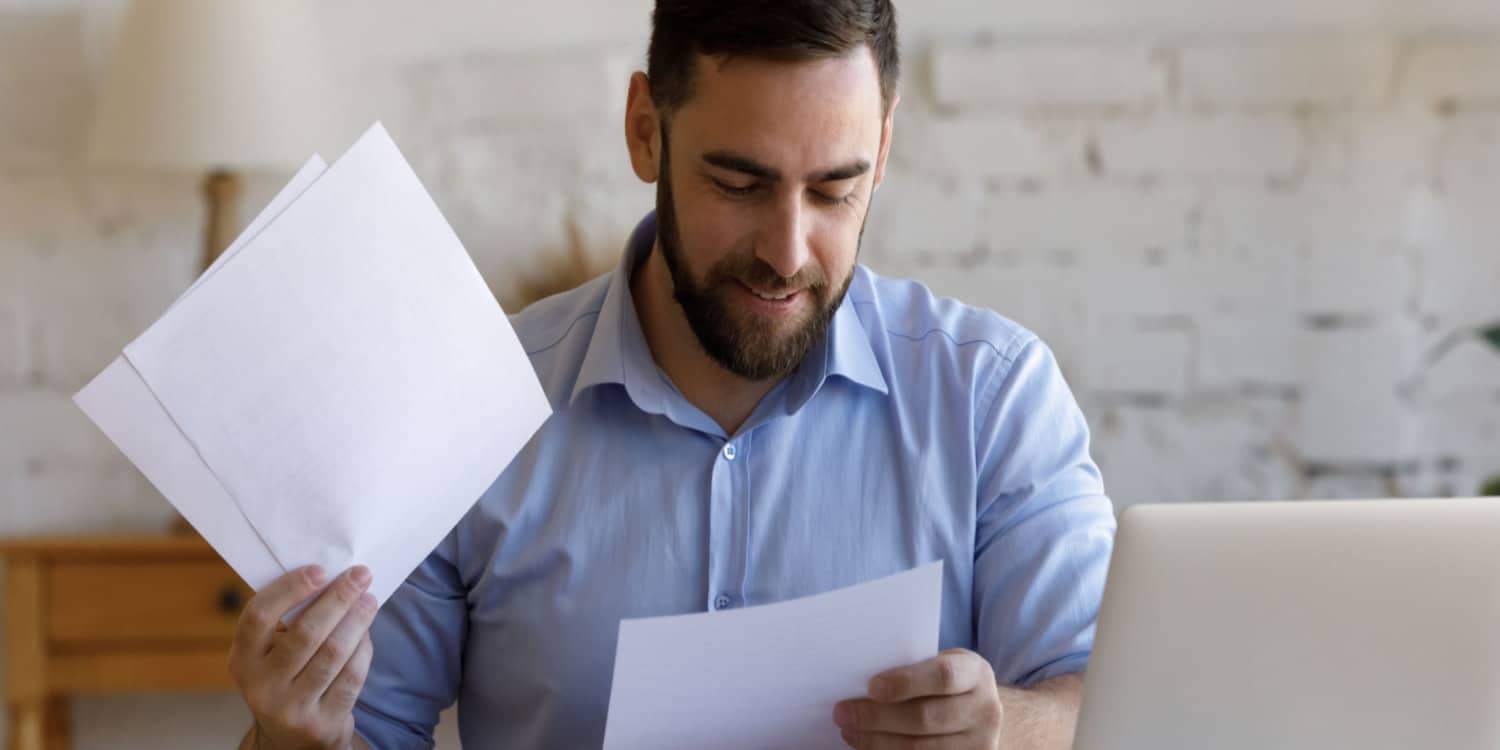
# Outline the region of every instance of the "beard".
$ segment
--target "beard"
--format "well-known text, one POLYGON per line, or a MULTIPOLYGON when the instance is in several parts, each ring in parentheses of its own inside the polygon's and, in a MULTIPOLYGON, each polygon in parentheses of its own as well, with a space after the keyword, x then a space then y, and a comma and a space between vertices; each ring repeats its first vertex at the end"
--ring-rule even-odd
POLYGON ((665 127, 662 132, 661 174, 657 191, 658 238, 664 261, 673 282, 673 295, 703 350, 724 369, 746 380, 759 381, 787 376, 797 369, 810 351, 821 342, 852 281, 853 268, 835 290, 822 270, 811 264, 786 278, 764 261, 751 254, 728 256, 714 265, 702 279, 697 279, 688 267, 679 234, 670 174, 669 140, 665 127), (766 320, 736 305, 729 298, 742 293, 734 287, 741 284, 753 289, 775 293, 796 291, 809 297, 813 308, 796 319, 782 322, 766 320))

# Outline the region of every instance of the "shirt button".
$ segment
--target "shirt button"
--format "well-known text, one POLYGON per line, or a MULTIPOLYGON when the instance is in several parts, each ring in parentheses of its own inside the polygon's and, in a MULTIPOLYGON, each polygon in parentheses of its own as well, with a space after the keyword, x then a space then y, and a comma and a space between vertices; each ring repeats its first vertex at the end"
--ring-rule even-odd
POLYGON ((722 454, 726 460, 733 461, 737 455, 737 450, 733 443, 726 443, 722 450, 722 454))
POLYGON ((721 595, 716 598, 714 603, 717 610, 722 610, 729 608, 733 601, 726 595, 721 595))

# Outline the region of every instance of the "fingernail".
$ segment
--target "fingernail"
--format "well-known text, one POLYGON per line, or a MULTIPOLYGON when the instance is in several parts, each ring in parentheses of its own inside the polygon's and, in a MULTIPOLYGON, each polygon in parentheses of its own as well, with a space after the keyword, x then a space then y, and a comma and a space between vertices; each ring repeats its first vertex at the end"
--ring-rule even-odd
POLYGON ((310 582, 313 586, 320 587, 326 583, 326 573, 321 566, 314 565, 307 568, 307 575, 310 582))
POLYGON ((888 695, 892 689, 892 684, 890 680, 885 678, 876 678, 871 680, 869 687, 869 692, 871 697, 877 699, 881 699, 888 695))
POLYGON ((842 728, 849 728, 854 724, 855 718, 854 711, 849 705, 840 703, 836 706, 834 714, 835 723, 842 728))
POLYGON ((357 566, 351 570, 351 579, 358 585, 362 587, 366 586, 370 583, 371 577, 370 571, 365 566, 357 566))

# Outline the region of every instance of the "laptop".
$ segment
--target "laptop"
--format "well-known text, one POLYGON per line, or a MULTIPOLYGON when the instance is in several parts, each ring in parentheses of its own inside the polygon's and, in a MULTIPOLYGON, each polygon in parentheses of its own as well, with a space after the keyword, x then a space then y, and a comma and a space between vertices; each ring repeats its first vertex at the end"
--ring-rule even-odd
POLYGON ((1074 750, 1326 750, 1337 748, 1380 750, 1500 748, 1500 498, 1463 500, 1401 500, 1148 505, 1130 507, 1122 514, 1086 681, 1074 750))

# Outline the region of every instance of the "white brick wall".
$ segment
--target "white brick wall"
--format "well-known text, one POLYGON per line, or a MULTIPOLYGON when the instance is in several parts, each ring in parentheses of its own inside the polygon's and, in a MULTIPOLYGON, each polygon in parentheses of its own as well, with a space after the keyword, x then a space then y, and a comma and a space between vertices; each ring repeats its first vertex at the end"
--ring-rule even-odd
POLYGON ((1296 345, 1302 380, 1299 449, 1304 459, 1315 465, 1350 466, 1381 466, 1396 465, 1419 458, 1415 441, 1417 424, 1412 406, 1398 395, 1398 385, 1412 373, 1417 333, 1408 321, 1382 321, 1368 327, 1301 330, 1296 345))
POLYGON ((1500 104, 1500 49, 1491 37, 1454 36, 1447 38, 1430 38, 1414 43, 1403 63, 1400 82, 1402 96, 1413 99, 1462 103, 1500 104))
POLYGON ((1167 96, 1168 70, 1162 56, 1143 44, 1062 44, 1047 44, 938 47, 932 54, 932 95, 940 106, 958 109, 997 108, 1138 109, 1162 102, 1167 96))
MULTIPOLYGON (((1448 0, 1392 6, 1380 0, 1072 3, 1014 4, 947 0, 902 4, 908 65, 890 172, 866 232, 865 259, 883 273, 923 279, 940 292, 995 309, 1037 330, 1052 344, 1094 427, 1096 452, 1116 502, 1470 492, 1500 464, 1500 356, 1473 343, 1455 349, 1404 392, 1397 386, 1423 370, 1425 351, 1454 328, 1500 319, 1500 25, 1499 6, 1485 0, 1448 0), (1376 32, 1362 22, 1377 15, 1391 22, 1376 32)), ((195 177, 96 172, 75 158, 118 1, 0 0, 0 534, 157 528, 168 507, 66 400, 192 281, 201 221, 195 177)), ((331 42, 362 117, 384 119, 500 296, 510 296, 539 263, 580 250, 608 269, 624 237, 655 196, 629 172, 619 125, 628 73, 641 63, 647 2, 537 5, 441 0, 416 11, 399 4, 371 5, 359 33, 339 25, 331 42)), ((96 699, 78 707, 80 749, 227 745, 244 717, 235 701, 96 699), (188 725, 161 719, 186 711, 202 718, 188 725)), ((272 177, 248 185, 247 215, 279 187, 272 177)), ((355 10, 353 0, 337 0, 327 12, 340 18, 355 10)))
POLYGON ((581 54, 567 51, 534 56, 497 58, 487 54, 472 54, 456 60, 445 60, 413 66, 406 76, 423 90, 430 111, 443 113, 442 122, 461 128, 483 128, 515 122, 546 123, 574 119, 594 122, 619 109, 623 113, 625 80, 611 80, 615 68, 594 49, 581 54))
POLYGON ((7 64, 0 66, 0 102, 4 103, 5 115, 0 117, 0 165, 22 166, 52 163, 63 157, 82 132, 89 103, 86 60, 83 52, 82 27, 77 13, 54 10, 43 10, 32 13, 14 13, 0 16, 0 50, 7 64))
POLYGON ((1104 172, 1113 175, 1144 177, 1257 178, 1289 179, 1297 176, 1307 152, 1307 140, 1294 119, 1287 114, 1241 116, 1219 115, 1176 115, 1128 118, 1100 123, 1097 127, 1098 144, 1104 172))
POLYGON ((1389 64, 1397 48, 1392 41, 1351 36, 1288 36, 1292 37, 1263 36, 1234 43, 1199 42, 1185 46, 1178 52, 1181 94, 1186 105, 1202 108, 1277 108, 1311 106, 1348 107, 1380 105, 1389 95, 1391 68, 1389 64))
POLYGON ((890 159, 893 170, 935 178, 981 183, 987 180, 1033 180, 1080 174, 1085 170, 1085 135, 1078 123, 1009 115, 937 116, 919 109, 920 103, 902 104, 902 109, 913 110, 910 116, 897 121, 895 137, 902 139, 902 148, 893 148, 890 159))

